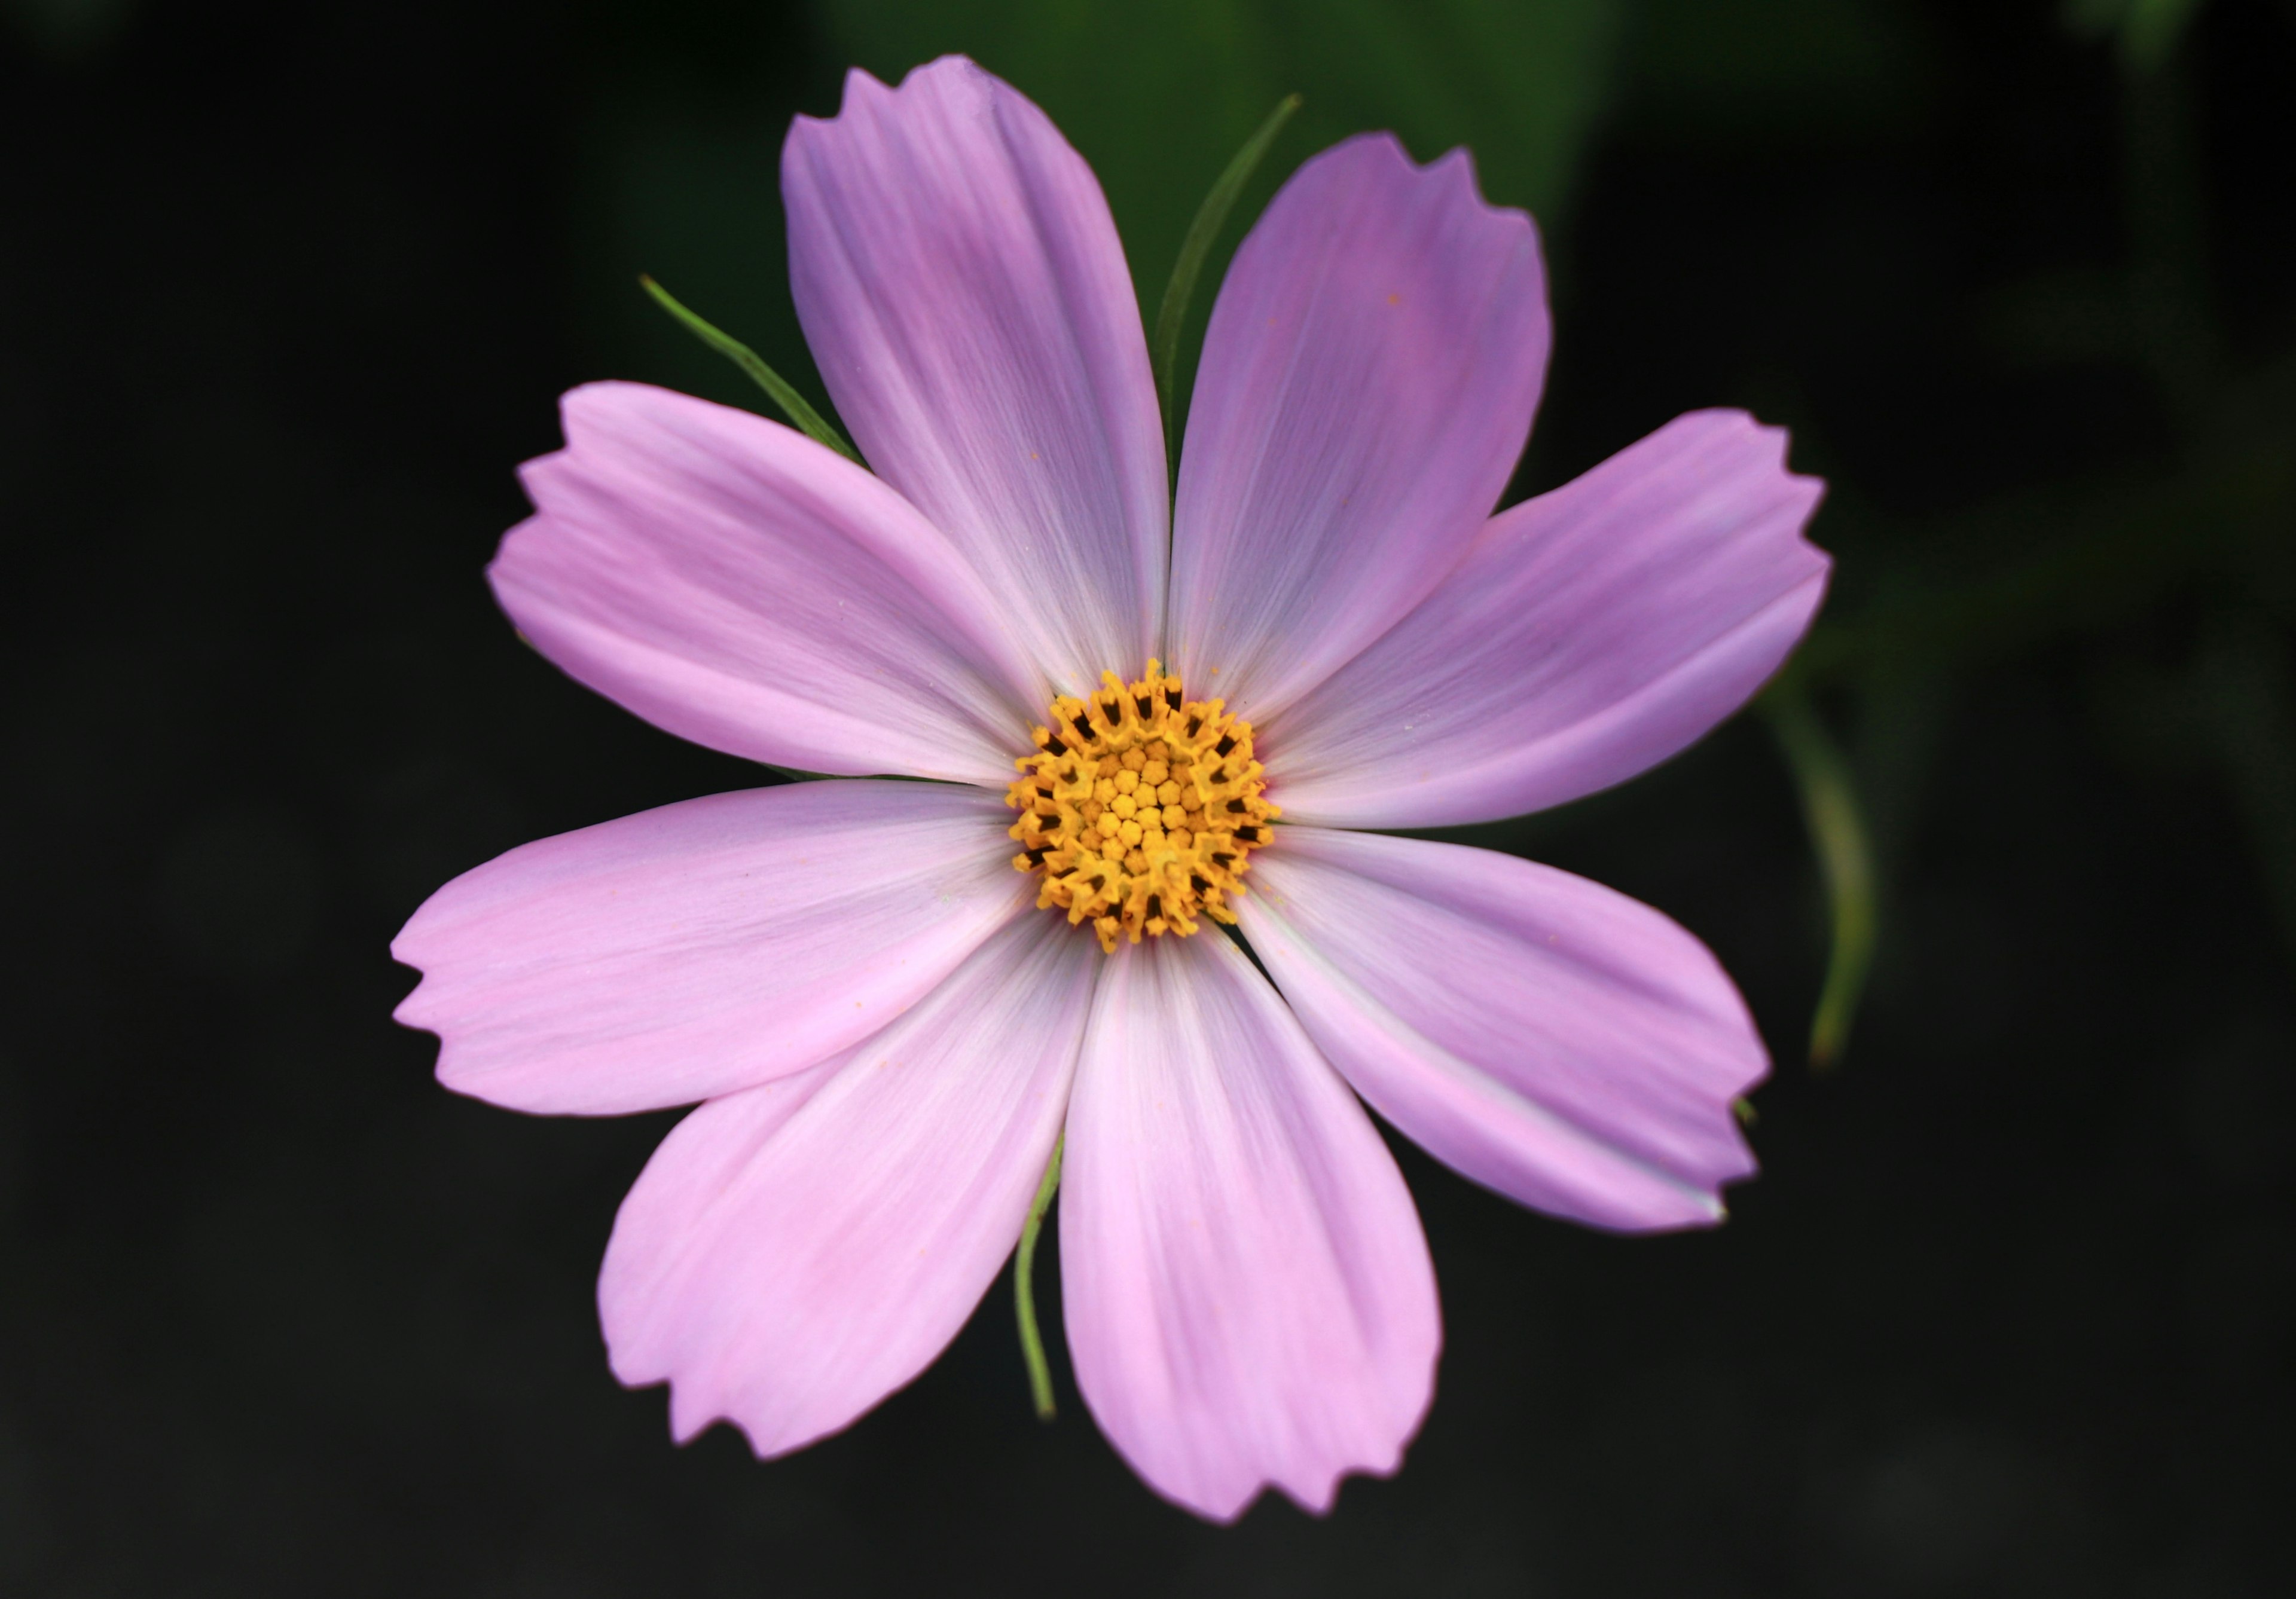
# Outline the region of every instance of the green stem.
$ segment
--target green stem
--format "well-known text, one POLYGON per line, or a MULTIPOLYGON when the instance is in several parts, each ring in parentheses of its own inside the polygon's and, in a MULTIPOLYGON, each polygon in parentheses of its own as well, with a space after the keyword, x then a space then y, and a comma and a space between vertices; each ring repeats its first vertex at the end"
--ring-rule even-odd
POLYGON ((1282 128, 1302 104, 1301 96, 1294 93, 1282 101, 1230 161, 1201 204, 1185 238, 1160 306, 1151 346, 1152 363, 1164 422, 1168 456, 1176 472, 1180 442, 1175 383, 1177 352, 1190 300, 1205 261, 1237 199, 1282 128))
POLYGON ((860 455, 835 427, 821 416, 800 394, 749 347, 732 338, 689 309, 648 275, 641 275, 639 282, 648 293, 676 320, 714 350, 735 363, 765 390, 798 430, 859 464, 860 455))
POLYGON ((1871 840, 1844 758, 1816 716, 1798 681, 1786 680, 1774 686, 1759 701, 1793 775, 1830 901, 1832 947, 1826 976, 1810 1031, 1809 1059, 1812 1069, 1824 1070, 1837 1062, 1845 1047, 1869 970, 1876 931, 1876 889, 1871 840))
POLYGON ((1033 1302, 1033 1258, 1046 1213, 1059 1185, 1064 1147, 1064 1131, 1057 1141, 1025 1221, 1019 1243, 1015 1265, 1016 1305, 1020 1335, 1037 1415, 1047 1423, 1055 1417, 1054 1389, 1033 1302))

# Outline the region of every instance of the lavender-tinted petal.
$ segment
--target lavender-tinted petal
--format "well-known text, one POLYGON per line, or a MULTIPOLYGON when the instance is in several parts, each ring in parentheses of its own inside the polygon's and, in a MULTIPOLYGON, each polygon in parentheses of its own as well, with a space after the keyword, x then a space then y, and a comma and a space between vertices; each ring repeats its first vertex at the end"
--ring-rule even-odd
POLYGON ((1356 137, 1308 161, 1283 187, 1238 251, 1216 304, 1191 406, 1178 486, 1171 602, 1172 660, 1195 693, 1218 693, 1255 720, 1278 712, 1382 634, 1455 567, 1502 493, 1523 446, 1542 381, 1549 339, 1541 258, 1529 218, 1482 202, 1464 151, 1418 168, 1390 135, 1356 137))
POLYGON ((1366 1101, 1404 1133, 1468 1177, 1533 1207, 1610 1229, 1637 1231, 1702 1225, 1720 1218, 1720 1185, 1754 1169, 1730 1105, 1767 1070, 1764 1048, 1732 983, 1700 941, 1657 911, 1587 880, 1509 857, 1454 845, 1289 825, 1253 861, 1252 890, 1238 906, 1250 943, 1316 1043, 1366 1101))
POLYGON ((955 785, 855 781, 801 784, 693 800, 525 845, 446 884, 419 909, 392 945, 395 957, 425 972, 397 1019, 441 1036, 439 1077, 449 1087, 515 1110, 605 1115, 692 1103, 803 1070, 880 1029, 932 988, 1027 902, 1003 828, 1010 815, 995 797, 955 785))
POLYGON ((870 463, 959 545, 990 585, 1041 668, 1065 691, 1089 690, 1106 668, 1135 673, 1160 640, 1168 520, 1164 444, 1137 305, 1112 220, 1092 172, 1036 105, 970 62, 951 56, 912 72, 897 91, 856 70, 834 119, 797 119, 783 153, 792 290, 808 340, 839 411, 870 463))
POLYGON ((680 1123, 657 1152, 619 1210, 599 1283, 601 1317, 616 1375, 631 1386, 668 1381, 674 1434, 685 1440, 721 1417, 740 1426, 761 1457, 783 1454, 843 1428, 922 1370, 958 1331, 1011 1252, 1058 1133, 1099 964, 1096 947, 1054 917, 1032 915, 1007 925, 936 990, 882 1033, 805 1076, 708 1103, 680 1123))
POLYGON ((1066 1328, 1079 1388, 1113 1444, 1157 1491, 1212 1519, 1231 1520, 1271 1483, 1314 1512, 1327 1510, 1346 1472, 1391 1472, 1429 1401, 1440 1332, 1432 1274, 1411 1200, 1377 1132, 1279 998, 1232 943, 1216 934, 1120 947, 1101 981, 1071 1104, 1060 1221, 1066 1328))
POLYGON ((1445 825, 1494 819, 1560 803, 1623 780, 1680 750, 1742 704, 1779 666, 1807 627, 1823 596, 1829 559, 1801 536, 1824 485, 1784 470, 1785 435, 1734 410, 1684 415, 1569 484, 1493 518, 1464 564, 1412 614, 1267 728, 1262 744, 1286 818, 1336 826, 1388 828, 1445 825))
POLYGON ((562 401, 567 447, 521 472, 537 514, 508 533, 488 573, 498 599, 528 641, 570 675, 680 737, 769 764, 846 775, 895 773, 1002 785, 1045 689, 1002 627, 993 600, 953 547, 882 482, 802 434, 750 414, 644 385, 603 382, 571 390, 562 401))

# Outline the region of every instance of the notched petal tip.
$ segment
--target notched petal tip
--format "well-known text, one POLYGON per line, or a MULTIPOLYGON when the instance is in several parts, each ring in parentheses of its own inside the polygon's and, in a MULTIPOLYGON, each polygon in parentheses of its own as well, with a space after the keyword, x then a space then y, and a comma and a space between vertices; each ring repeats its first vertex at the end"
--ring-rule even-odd
POLYGON ((1821 604, 1832 560, 1806 536, 1825 485, 1785 468, 1786 434, 1734 409, 1684 414, 1572 481, 1490 518, 1464 561, 1419 608, 1270 728, 1271 745, 1283 750, 1282 802, 1291 821, 1357 828, 1427 827, 1492 820, 1546 808, 1622 781, 1677 752, 1741 706, 1785 662, 1821 604))
POLYGON ((922 87, 951 72, 968 70, 984 77, 988 76, 967 56, 952 53, 916 65, 903 75, 898 85, 889 84, 859 64, 849 67, 840 82, 838 109, 824 117, 800 111, 792 119, 791 131, 784 144, 804 131, 808 136, 851 113, 867 111, 879 102, 897 97, 914 85, 922 87))
POLYGON ((1441 1338, 1433 1275, 1407 1191, 1371 1122, 1266 980, 1225 939, 1129 946, 1106 963, 1069 1117, 1061 1242, 1067 1331, 1079 1390, 1112 1444, 1158 1493, 1210 1519, 1232 1521, 1269 1485, 1321 1513, 1346 1475, 1390 1472, 1426 1414, 1441 1338))
POLYGON ((1396 1127, 1466 1177, 1529 1206, 1609 1232, 1638 1233, 1710 1226, 1721 1218, 1720 1189, 1754 1169, 1731 1103, 1767 1071, 1767 1055, 1737 992, 1709 950, 1662 914, 1594 883, 1517 859, 1458 846, 1294 827, 1259 873, 1264 890, 1243 905, 1243 929, 1308 1032, 1357 1091, 1396 1127))
MULTIPOLYGON (((1661 439, 1676 429, 1696 427, 1710 429, 1715 438, 1726 438, 1734 433, 1750 441, 1742 447, 1748 464, 1769 466, 1803 501, 1800 523, 1786 529, 1795 537, 1808 544, 1808 525, 1829 489, 1827 480, 1816 474, 1794 471, 1790 463, 1792 430, 1784 423, 1767 423, 1742 407, 1721 406, 1702 408, 1685 413, 1650 436, 1646 443, 1661 439)), ((1831 562, 1827 553, 1813 545, 1809 547, 1831 562)))
POLYGON ((437 1078, 450 1090, 531 1114, 613 1114, 692 1103, 789 1076, 880 1029, 1023 910, 996 800, 955 785, 865 782, 798 784, 691 800, 523 846, 456 878, 427 900, 394 942, 394 953, 425 973, 395 1015, 440 1037, 437 1078))
POLYGON ((1321 163, 1355 161, 1369 168, 1358 177, 1421 185, 1504 229, 1521 232, 1535 247, 1540 239, 1537 221, 1526 209, 1491 201, 1481 189, 1479 170, 1472 150, 1457 145, 1426 161, 1419 162, 1397 134, 1382 129, 1350 136, 1301 164, 1300 172, 1309 171, 1321 163))
MULTIPOLYGON (((397 1026, 429 1034, 442 1046, 435 1064, 434 1074, 443 1086, 453 1088, 456 1086, 447 1078, 447 1054, 443 1047, 445 1039, 441 1022, 431 1014, 424 990, 430 980, 427 975, 390 1012, 390 1019, 397 1026)), ((394 951, 394 958, 404 964, 412 964, 394 951)))
POLYGON ((824 117, 800 112, 794 115, 783 145, 784 179, 794 147, 835 135, 835 125, 849 119, 857 123, 877 118, 922 113, 924 102, 969 94, 978 97, 982 113, 992 114, 996 107, 1013 102, 1035 108, 1017 90, 964 54, 951 52, 912 68, 891 85, 858 65, 849 67, 842 79, 838 110, 824 117))
POLYGON ((1543 381, 1550 342, 1544 268, 1531 218, 1483 200, 1464 151, 1421 167, 1390 132, 1357 135, 1308 160, 1286 183, 1238 250, 1212 312, 1181 455, 1171 585, 1172 654, 1193 681, 1218 668, 1241 712, 1270 718, 1344 666, 1439 585, 1469 549, 1520 459, 1543 381))
POLYGON ((669 1382, 672 1433, 683 1442, 722 1418, 740 1428, 760 1459, 784 1454, 842 1430, 926 1368, 965 1322, 1011 1254, 1060 1125, 1098 964, 1095 951, 1046 918, 1011 922, 932 993, 886 1029, 802 1076, 709 1101, 673 1129, 622 1203, 601 1270, 597 1302, 614 1372, 627 1385, 669 1382))

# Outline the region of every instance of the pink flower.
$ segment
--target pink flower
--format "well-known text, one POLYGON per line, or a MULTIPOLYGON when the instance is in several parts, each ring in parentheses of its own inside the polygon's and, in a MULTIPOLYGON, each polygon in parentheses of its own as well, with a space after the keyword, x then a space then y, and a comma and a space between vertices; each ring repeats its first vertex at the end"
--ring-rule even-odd
POLYGON ((1356 137, 1301 167, 1241 247, 1211 316, 1174 504, 1144 339, 1116 232, 1092 173, 1035 105, 967 62, 945 59, 891 89, 857 71, 835 119, 799 119, 783 154, 796 304, 831 393, 876 475, 775 422, 646 386, 597 383, 565 397, 566 448, 524 469, 536 514, 507 535, 489 577, 523 636, 571 676, 672 733, 734 754, 845 778, 703 798, 524 846, 454 881, 421 907, 393 947, 426 975, 397 1014, 439 1035, 447 1086, 527 1112, 611 1114, 701 1102, 660 1146, 619 1213, 599 1289, 613 1371, 630 1385, 667 1381, 678 1438, 729 1418, 769 1457, 842 1429, 935 1358, 1000 1271, 1063 1128, 1063 1311, 1078 1385, 1103 1431, 1155 1489, 1210 1518, 1234 1518, 1269 1483, 1322 1511, 1346 1472, 1390 1472, 1429 1404, 1440 1334, 1434 1282, 1410 1195, 1357 1095, 1461 1173, 1542 1210, 1621 1232, 1707 1225, 1751 1163, 1729 1109, 1767 1060, 1734 988, 1699 941, 1658 913, 1584 880, 1499 854, 1370 832, 1505 818, 1613 784, 1677 752, 1742 703, 1784 659, 1819 604, 1828 562, 1800 536, 1821 487, 1784 470, 1784 437, 1734 411, 1686 414, 1566 487, 1492 517, 1529 430, 1549 346, 1540 256, 1529 218, 1481 202, 1463 152, 1420 168, 1390 135, 1356 137), (1267 974, 1209 922, 1232 917, 1267 974))

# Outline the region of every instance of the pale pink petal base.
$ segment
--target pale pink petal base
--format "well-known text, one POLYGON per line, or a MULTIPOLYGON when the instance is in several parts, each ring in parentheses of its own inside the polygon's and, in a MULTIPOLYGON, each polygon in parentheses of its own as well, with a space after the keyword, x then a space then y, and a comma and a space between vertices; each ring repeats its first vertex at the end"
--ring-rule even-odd
POLYGON ((1767 1054, 1733 984, 1699 940, 1653 909, 1588 881, 1513 857, 1454 845, 1285 825, 1253 861, 1250 892, 1238 905, 1244 931, 1310 1037, 1370 1103, 1400 1130, 1462 1173, 1530 1206, 1602 1227, 1636 1231, 1705 1225, 1721 1218, 1720 1186, 1753 1170, 1731 1103, 1767 1072, 1767 1054))
POLYGON ((1391 1472, 1430 1400, 1440 1331, 1432 1272, 1411 1199, 1377 1131, 1279 997, 1230 941, 1218 932, 1119 947, 1102 978, 1070 1108, 1060 1223, 1067 1335, 1080 1390, 1105 1433, 1152 1488, 1212 1520, 1233 1520, 1270 1483, 1316 1513, 1331 1506, 1341 1474, 1391 1472))
POLYGON ((396 958, 425 972, 396 1019, 441 1036, 439 1078, 455 1090, 526 1111, 611 1114, 692 1103, 800 1070, 877 1031, 935 986, 996 929, 1023 912, 1027 881, 1011 868, 1010 814, 994 796, 951 784, 856 781, 800 784, 697 799, 525 845, 447 883, 418 910, 391 947, 396 958))
POLYGON ((1493 509, 1523 447, 1543 378, 1549 338, 1541 258, 1529 218, 1482 202, 1464 150, 1420 168, 1390 135, 1365 135, 1311 158, 1278 193, 1236 254, 1209 324, 1178 480, 1171 597, 1172 661, 1197 696, 1218 695, 1255 722, 1280 710, 1384 632, 1454 568, 1493 509))
POLYGON ((1437 826, 1498 819, 1558 804, 1626 779, 1680 750, 1738 707, 1778 668, 1807 627, 1823 595, 1829 560, 1801 536, 1824 485, 1785 471, 1785 435, 1737 411, 1689 413, 1563 487, 1493 518, 1460 568, 1413 613, 1260 733, 1260 755, 1281 778, 1269 793, 1291 821, 1364 829, 1437 826))
POLYGON ((1000 606, 1046 674, 1070 693, 1095 687, 1104 668, 1136 674, 1161 636, 1168 512, 1164 442, 1136 301, 1113 222, 1093 173, 1038 108, 971 62, 949 57, 913 71, 897 91, 856 70, 834 119, 797 119, 783 152, 783 189, 789 213, 791 289, 808 340, 839 411, 872 466, 959 545, 999 594, 1000 606))
POLYGON ((654 1155, 619 1211, 599 1283, 600 1311, 615 1374, 628 1385, 670 1382, 672 1431, 683 1441, 721 1417, 740 1426, 761 1457, 785 1453, 842 1428, 920 1373, 959 1330, 1011 1252, 1059 1131, 1100 961, 1094 942, 1048 914, 1014 922, 897 1023, 836 1061, 797 1078, 709 1103, 680 1123, 654 1155))

